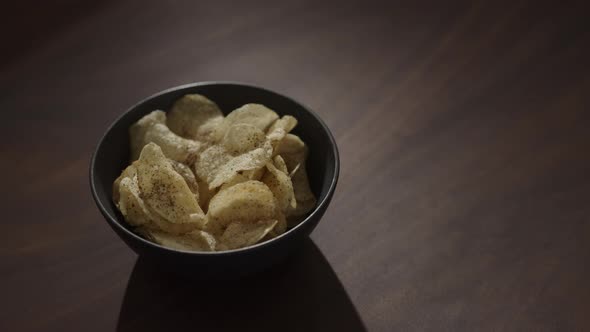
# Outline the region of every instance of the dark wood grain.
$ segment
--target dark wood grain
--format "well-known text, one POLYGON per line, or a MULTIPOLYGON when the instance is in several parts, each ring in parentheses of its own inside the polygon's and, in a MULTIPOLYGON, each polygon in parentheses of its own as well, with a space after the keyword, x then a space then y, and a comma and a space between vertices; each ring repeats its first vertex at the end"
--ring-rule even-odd
POLYGON ((3 46, 0 66, 0 139, 3 215, 0 242, 0 331, 58 330, 121 331, 152 330, 170 326, 180 329, 254 327, 254 319, 264 319, 259 329, 355 330, 386 331, 590 331, 590 62, 590 32, 584 3, 562 5, 533 1, 491 2, 413 2, 217 1, 211 5, 195 1, 128 1, 103 2, 74 10, 51 10, 33 2, 30 7, 48 13, 27 21, 24 9, 1 30, 13 36, 3 46), (236 302, 214 296, 210 289, 201 294, 198 285, 172 279, 135 256, 106 225, 90 197, 87 175, 91 151, 108 124, 130 105, 152 93, 178 84, 206 80, 233 80, 249 82, 288 94, 315 109, 331 128, 339 144, 342 166, 339 186, 329 210, 303 250, 290 261, 252 280, 241 281, 219 292, 226 297, 235 293, 236 302), (207 307, 203 300, 222 310, 226 315, 207 307))

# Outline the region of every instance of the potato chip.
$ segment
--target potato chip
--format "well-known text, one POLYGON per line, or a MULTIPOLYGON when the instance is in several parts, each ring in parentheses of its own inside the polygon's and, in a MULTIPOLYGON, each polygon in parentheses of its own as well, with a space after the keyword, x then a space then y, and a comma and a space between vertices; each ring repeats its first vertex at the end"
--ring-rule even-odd
POLYGON ((146 228, 155 231, 161 231, 166 232, 170 234, 177 235, 185 234, 192 231, 206 227, 205 226, 206 220, 205 218, 197 223, 193 222, 175 222, 173 223, 165 219, 156 213, 150 206, 146 204, 146 206, 149 212, 150 222, 143 225, 146 228))
POLYGON ((160 215, 152 208, 149 205, 145 204, 147 210, 147 214, 146 216, 149 221, 141 226, 145 228, 154 231, 162 231, 166 232, 170 234, 178 235, 185 234, 194 230, 204 228, 206 222, 206 218, 202 217, 202 220, 199 220, 197 223, 193 221, 187 222, 171 222, 165 219, 160 215))
POLYGON ((208 205, 211 198, 215 195, 217 191, 215 190, 210 190, 207 183, 199 178, 197 176, 197 180, 199 191, 199 204, 204 212, 206 213, 208 209, 208 205))
MULTIPOLYGON (((280 170, 276 167, 274 163, 270 162, 266 164, 267 171, 261 181, 266 184, 276 198, 281 211, 286 212, 289 210, 294 210, 296 207, 296 201, 292 182, 287 173, 280 170)), ((278 165, 283 159, 279 156, 275 157, 278 165)))
POLYGON ((225 135, 231 126, 237 124, 249 124, 253 125, 263 132, 266 132, 270 125, 279 118, 275 112, 263 105, 257 104, 246 104, 228 114, 220 123, 215 130, 215 141, 220 141, 225 135))
POLYGON ((137 173, 137 171, 134 165, 136 163, 132 163, 134 164, 129 165, 114 182, 113 187, 113 201, 117 204, 120 198, 119 193, 120 187, 119 189, 120 183, 124 178, 133 178, 137 173))
POLYGON ((294 154, 301 153, 306 150, 306 146, 304 142, 297 136, 293 134, 286 134, 283 140, 282 139, 274 152, 275 156, 277 154, 283 155, 288 154, 294 154))
POLYGON ((252 245, 258 242, 262 239, 274 228, 278 221, 276 220, 262 220, 255 222, 233 222, 229 224, 219 239, 223 245, 223 248, 230 249, 236 249, 252 245))
POLYGON ((239 171, 255 170, 262 167, 270 160, 272 153, 272 147, 264 145, 264 146, 235 157, 230 160, 227 164, 220 168, 213 179, 209 184, 210 189, 215 188, 232 179, 237 175, 239 171))
POLYGON ((130 128, 131 154, 131 160, 137 160, 141 151, 145 145, 151 142, 156 143, 162 150, 165 156, 171 159, 181 162, 192 163, 197 154, 203 145, 199 142, 183 138, 172 132, 165 124, 166 116, 164 112, 160 111, 154 111, 142 118, 130 128))
POLYGON ((145 141, 145 135, 148 130, 155 124, 164 124, 166 121, 166 116, 165 112, 157 110, 152 112, 148 114, 143 117, 130 127, 129 131, 130 139, 131 161, 138 160, 140 153, 143 148, 148 142, 145 141))
POLYGON ((212 182, 215 176, 219 169, 229 162, 233 157, 226 149, 221 146, 217 145, 213 145, 206 149, 198 156, 194 166, 195 173, 197 177, 206 183, 208 188, 210 182, 212 182))
POLYGON ((282 128, 278 128, 273 131, 268 134, 267 133, 267 138, 271 145, 274 151, 276 148, 284 138, 286 134, 285 130, 282 128))
POLYGON ((232 186, 218 192, 211 200, 209 204, 207 228, 214 233, 219 234, 225 226, 232 222, 238 221, 243 222, 255 222, 261 220, 265 220, 274 219, 279 212, 273 194, 267 186, 259 181, 250 180, 232 186))
POLYGON ((277 217, 277 223, 273 229, 267 234, 263 240, 266 240, 274 238, 284 233, 287 229, 288 224, 287 223, 285 216, 283 214, 279 214, 277 217))
POLYGON ((289 171, 287 166, 283 158, 279 155, 278 155, 273 158, 274 165, 277 169, 286 174, 289 174, 289 171))
POLYGON ((260 147, 263 145, 266 139, 266 135, 258 128, 250 124, 240 123, 231 126, 226 133, 220 144, 230 153, 234 155, 245 153, 260 147))
POLYGON ((230 187, 236 184, 252 180, 260 181, 266 172, 266 167, 262 167, 257 169, 245 171, 238 172, 236 176, 227 182, 224 183, 218 190, 222 190, 230 187))
POLYGON ((292 180, 295 193, 295 197, 299 203, 300 202, 311 200, 315 202, 315 197, 310 188, 307 173, 303 163, 299 163, 300 166, 297 172, 294 173, 291 179, 292 180))
POLYGON ((165 156, 176 161, 191 164, 202 146, 199 142, 183 138, 175 134, 164 124, 154 124, 146 133, 144 139, 146 144, 152 142, 160 146, 165 156))
POLYGON ((153 230, 165 230, 173 234, 182 234, 194 230, 196 227, 195 223, 171 223, 167 221, 154 212, 144 201, 141 197, 141 193, 138 185, 137 174, 130 177, 123 177, 115 187, 118 188, 117 193, 117 201, 114 202, 130 225, 135 226, 141 226, 153 230))
POLYGON ((307 173, 304 164, 298 164, 300 166, 298 171, 293 174, 292 180, 295 197, 297 203, 295 209, 286 213, 291 216, 300 216, 305 214, 311 211, 315 207, 316 203, 316 199, 310 188, 307 173))
POLYGON ((281 128, 286 132, 284 133, 289 133, 291 130, 295 128, 298 122, 296 118, 292 116, 288 115, 286 115, 281 118, 275 121, 269 128, 267 132, 267 133, 271 133, 276 131, 280 128, 281 128))
POLYGON ((190 251, 214 251, 217 243, 216 239, 210 234, 204 231, 196 230, 186 234, 178 235, 169 234, 165 232, 143 229, 142 232, 147 237, 152 239, 159 244, 169 248, 190 251))
POLYGON ((242 174, 247 178, 250 180, 255 180, 259 181, 262 178, 266 171, 266 169, 265 167, 262 167, 252 170, 243 171, 242 174))
POLYGON ((136 165, 137 170, 138 182, 141 194, 149 209, 167 221, 172 224, 192 224, 196 227, 203 227, 205 222, 204 214, 198 203, 194 194, 189 188, 182 176, 177 173, 163 153, 159 146, 153 143, 149 143, 144 148, 141 153, 139 161, 136 165))
POLYGON ((278 146, 277 151, 284 161, 291 176, 296 202, 296 208, 290 209, 286 212, 287 216, 300 216, 305 214, 312 210, 316 204, 316 198, 310 188, 305 164, 307 157, 307 147, 300 138, 292 134, 288 134, 278 146))
POLYGON ((286 216, 287 214, 287 223, 289 227, 293 227, 297 225, 302 221, 301 217, 305 215, 314 209, 317 203, 315 199, 314 200, 298 201, 295 210, 287 211, 286 216))
POLYGON ((290 209, 286 211, 286 214, 289 218, 289 225, 292 226, 300 220, 297 218, 292 218, 302 216, 313 210, 316 204, 316 200, 315 198, 309 189, 309 185, 307 181, 307 174, 302 172, 297 174, 303 175, 301 177, 295 176, 292 178, 296 201, 296 205, 295 209, 290 209))
POLYGON ((219 191, 221 191, 237 184, 249 181, 250 179, 246 176, 242 174, 238 173, 234 178, 227 182, 222 185, 219 189, 219 191))
POLYGON ((210 189, 214 189, 231 180, 235 177, 242 171, 255 170, 264 166, 270 159, 272 155, 272 148, 267 140, 263 146, 239 155, 234 156, 221 146, 217 145, 213 145, 201 153, 195 164, 195 169, 198 177, 208 183, 210 189))
POLYGON ((186 165, 176 161, 169 159, 168 161, 170 162, 173 168, 177 173, 181 175, 187 184, 192 193, 195 194, 195 198, 199 201, 199 186, 195 176, 192 170, 186 165))
POLYGON ((135 175, 132 177, 124 177, 119 184, 119 198, 116 204, 128 223, 134 226, 139 226, 147 223, 151 221, 150 214, 144 202, 140 197, 140 192, 137 181, 137 176, 135 175))
POLYGON ((223 114, 219 108, 214 102, 203 96, 198 94, 188 94, 176 101, 168 114, 166 122, 171 131, 182 137, 202 141, 211 141, 211 135, 216 127, 223 119, 223 114))
POLYGON ((279 235, 283 233, 287 230, 287 222, 285 217, 283 214, 279 214, 277 221, 278 221, 276 225, 273 229, 272 232, 278 236, 279 235))

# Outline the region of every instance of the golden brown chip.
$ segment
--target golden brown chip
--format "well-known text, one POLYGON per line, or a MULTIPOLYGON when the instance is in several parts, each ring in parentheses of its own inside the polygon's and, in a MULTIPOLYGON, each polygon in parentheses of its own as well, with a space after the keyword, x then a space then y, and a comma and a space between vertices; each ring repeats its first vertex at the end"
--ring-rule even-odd
POLYGON ((282 214, 281 213, 278 217, 277 221, 278 221, 276 226, 273 228, 272 232, 278 236, 279 235, 284 233, 287 229, 287 222, 285 216, 282 214))
POLYGON ((296 207, 293 209, 289 209, 286 213, 287 216, 301 216, 311 211, 316 206, 316 198, 310 188, 305 164, 308 152, 307 147, 300 138, 292 134, 288 134, 277 147, 277 151, 284 161, 291 176, 296 202, 296 207))
POLYGON ((214 102, 203 96, 198 94, 188 94, 176 101, 168 114, 166 123, 171 130, 178 135, 187 138, 202 141, 209 141, 211 134, 219 123, 223 120, 223 115, 220 109, 214 102))
POLYGON ((214 189, 231 180, 235 177, 242 171, 256 170, 264 166, 270 159, 272 155, 272 148, 267 140, 261 147, 236 156, 231 155, 223 146, 214 145, 205 150, 197 159, 195 165, 195 169, 198 177, 208 183, 210 189, 214 189))
POLYGON ((204 214, 197 201, 195 195, 191 191, 185 180, 174 169, 169 161, 164 155, 160 147, 153 143, 149 143, 144 148, 141 153, 139 161, 136 165, 137 170, 138 182, 142 197, 149 209, 170 223, 175 224, 192 224, 196 228, 200 228, 204 226, 205 221, 204 214))
POLYGON ((239 183, 220 191, 211 199, 209 204, 207 228, 217 235, 225 226, 232 222, 238 221, 243 222, 254 222, 260 220, 274 219, 279 212, 273 194, 267 186, 259 181, 250 180, 245 182, 239 183))
POLYGON ((302 163, 298 171, 293 174, 292 180, 295 193, 295 197, 298 202, 309 201, 315 201, 315 197, 309 186, 308 176, 305 168, 302 163))
POLYGON ((129 131, 130 139, 131 161, 137 160, 142 149, 148 142, 145 141, 145 135, 148 130, 155 124, 164 124, 166 121, 166 114, 162 111, 159 110, 151 112, 143 117, 130 127, 129 131))
POLYGON ((274 165, 277 169, 286 174, 289 174, 289 171, 287 166, 283 158, 279 155, 278 155, 273 158, 274 165))
MULTIPOLYGON (((296 203, 293 184, 289 175, 285 172, 279 170, 273 163, 270 162, 266 164, 267 171, 261 181, 267 185, 277 200, 280 209, 285 213, 290 210, 294 210, 296 207, 296 203)), ((279 155, 275 159, 281 160, 279 155)))
POLYGON ((266 139, 264 132, 263 132, 255 126, 250 124, 241 123, 233 125, 229 128, 221 142, 221 145, 230 153, 234 155, 241 154, 253 150, 262 146, 266 139))
POLYGON ((120 183, 124 178, 133 178, 137 173, 137 171, 133 163, 125 169, 123 171, 119 177, 114 181, 113 188, 113 201, 117 204, 120 198, 119 193, 120 187, 119 189, 120 183))
POLYGON ((199 201, 199 186, 195 176, 192 170, 186 165, 176 161, 169 159, 169 161, 176 172, 181 175, 189 187, 190 190, 195 194, 195 198, 199 201))
POLYGON ((216 173, 219 172, 219 169, 228 163, 233 157, 226 149, 221 146, 217 145, 213 145, 208 148, 201 153, 198 157, 194 165, 195 173, 197 177, 206 183, 208 187, 215 177, 216 173))
POLYGON ((278 130, 279 128, 284 129, 285 133, 289 133, 293 128, 295 128, 298 122, 296 118, 292 116, 288 115, 286 115, 281 118, 275 121, 270 127, 267 132, 269 134, 273 132, 278 130))
POLYGON ((265 132, 274 121, 278 119, 278 115, 273 111, 263 105, 257 104, 246 104, 228 114, 220 123, 215 130, 215 141, 220 141, 225 135, 231 126, 237 124, 249 124, 253 125, 263 132, 265 132))
POLYGON ((152 142, 160 146, 165 156, 171 159, 184 163, 192 163, 202 146, 199 142, 183 138, 173 133, 163 124, 154 124, 146 133, 144 139, 146 144, 152 142))
POLYGON ((297 202, 297 205, 295 209, 287 212, 287 223, 289 227, 293 227, 299 224, 303 220, 302 217, 314 209, 316 205, 316 200, 308 200, 306 201, 297 202))
POLYGON ((206 223, 206 218, 198 224, 194 222, 190 222, 186 223, 182 222, 177 222, 173 223, 168 221, 160 216, 152 209, 146 204, 147 209, 149 212, 150 222, 149 222, 141 226, 145 228, 154 231, 159 231, 164 232, 175 235, 180 235, 185 234, 194 230, 204 228, 204 224, 206 223))
POLYGON ((151 221, 150 214, 144 202, 141 198, 136 175, 132 177, 124 177, 119 184, 119 198, 116 204, 128 223, 134 226, 139 226, 147 223, 151 221))
POLYGON ((265 173, 266 172, 266 168, 265 167, 261 167, 256 169, 245 171, 242 172, 243 175, 250 180, 255 180, 260 181, 265 173))
POLYGON ((264 240, 266 240, 274 238, 282 234, 287 230, 287 225, 288 227, 287 221, 284 215, 280 213, 277 217, 277 223, 273 229, 265 236, 264 240))
POLYGON ((304 142, 297 136, 293 134, 286 134, 284 138, 280 142, 274 152, 275 156, 277 154, 283 155, 290 154, 298 154, 306 151, 306 146, 304 142))
POLYGON ((275 226, 277 224, 277 220, 263 220, 255 222, 233 222, 229 224, 221 236, 220 241, 223 245, 224 248, 233 249, 241 248, 255 244, 265 237, 275 226))
POLYGON ((159 244, 169 248, 190 251, 215 251, 217 241, 212 235, 204 231, 197 230, 181 235, 173 235, 165 232, 144 229, 140 231, 149 239, 159 244))
POLYGON ((131 161, 138 160, 140 153, 145 145, 151 142, 157 144, 162 150, 165 156, 174 160, 185 163, 192 163, 196 155, 202 147, 202 143, 181 137, 172 132, 165 124, 166 116, 164 112, 160 111, 154 111, 142 118, 130 128, 131 154, 131 161))
POLYGON ((122 178, 115 187, 118 188, 116 205, 123 215, 128 223, 134 226, 141 226, 148 229, 160 231, 164 230, 173 234, 180 234, 188 232, 195 229, 195 223, 170 223, 154 212, 144 201, 141 197, 141 193, 139 188, 137 175, 133 173, 132 177, 127 177, 121 176, 122 178))
POLYGON ((209 188, 215 188, 222 185, 222 184, 231 180, 241 171, 255 170, 264 166, 270 159, 272 155, 272 147, 264 145, 264 146, 235 157, 233 158, 216 172, 215 176, 209 184, 209 188))
POLYGON ((204 212, 206 213, 208 209, 208 205, 211 198, 215 195, 217 191, 215 190, 210 190, 207 183, 197 177, 197 181, 199 190, 199 204, 204 212))
POLYGON ((219 191, 221 191, 235 185, 239 183, 242 183, 250 180, 247 176, 238 173, 236 176, 229 181, 223 184, 219 189, 219 191))
POLYGON ((300 216, 305 214, 309 212, 314 208, 316 204, 316 200, 315 196, 311 190, 309 184, 307 173, 304 164, 301 164, 298 171, 293 174, 292 180, 295 197, 297 203, 295 209, 287 212, 287 215, 292 216, 300 216))

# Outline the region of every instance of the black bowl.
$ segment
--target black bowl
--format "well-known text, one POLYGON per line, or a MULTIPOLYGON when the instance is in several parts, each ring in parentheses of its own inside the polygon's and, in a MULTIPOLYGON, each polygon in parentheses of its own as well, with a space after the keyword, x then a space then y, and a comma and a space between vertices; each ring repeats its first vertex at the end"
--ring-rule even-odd
POLYGON ((313 112, 294 100, 273 91, 249 85, 227 82, 202 82, 175 87, 153 95, 133 106, 122 115, 109 127, 96 148, 90 164, 90 185, 93 196, 100 211, 110 226, 127 245, 139 255, 165 265, 172 270, 186 272, 197 277, 210 278, 232 278, 258 271, 268 267, 284 258, 301 244, 317 225, 329 204, 335 190, 339 173, 339 157, 336 142, 324 122, 313 112), (319 200, 316 207, 301 223, 274 239, 246 248, 221 252, 189 252, 167 248, 151 242, 134 233, 117 209, 111 199, 112 183, 129 163, 129 137, 128 130, 131 125, 149 112, 158 109, 167 111, 175 101, 186 94, 199 93, 216 102, 226 114, 245 103, 261 103, 274 110, 280 115, 291 115, 296 117, 299 123, 292 133, 298 134, 309 147, 309 155, 307 167, 311 189, 319 200))

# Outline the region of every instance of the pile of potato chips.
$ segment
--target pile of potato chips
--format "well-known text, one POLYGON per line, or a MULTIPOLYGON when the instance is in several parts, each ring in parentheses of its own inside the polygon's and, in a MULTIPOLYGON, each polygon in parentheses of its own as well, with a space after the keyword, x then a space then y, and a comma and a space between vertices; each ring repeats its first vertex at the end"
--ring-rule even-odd
POLYGON ((145 116, 130 128, 131 152, 131 163, 114 182, 113 200, 127 221, 142 236, 164 246, 176 249, 199 251, 219 251, 246 247, 282 234, 315 206, 317 200, 310 189, 305 166, 307 147, 299 137, 289 133, 298 123, 292 115, 280 117, 273 111, 261 104, 246 104, 224 116, 216 104, 202 95, 190 94, 179 99, 168 113, 157 110, 145 116))

